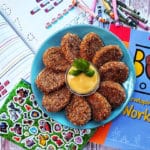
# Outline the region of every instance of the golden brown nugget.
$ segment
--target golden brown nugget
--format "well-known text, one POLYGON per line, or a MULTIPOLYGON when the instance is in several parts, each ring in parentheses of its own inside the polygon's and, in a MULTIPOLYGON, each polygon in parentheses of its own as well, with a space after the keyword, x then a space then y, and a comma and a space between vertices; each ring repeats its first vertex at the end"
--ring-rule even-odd
POLYGON ((37 87, 42 91, 42 92, 47 93, 57 90, 57 89, 65 84, 65 73, 63 72, 59 72, 57 73, 52 70, 48 68, 44 68, 38 75, 35 82, 36 82, 37 87))
POLYGON ((44 52, 43 57, 43 62, 45 66, 54 70, 59 71, 66 71, 66 70, 69 66, 69 64, 67 60, 65 58, 64 54, 62 52, 60 47, 51 47, 49 48, 44 52))
POLYGON ((92 61, 93 56, 94 56, 96 51, 98 50, 103 46, 104 46, 102 39, 95 33, 93 32, 89 32, 91 33, 86 34, 83 38, 80 45, 80 56, 85 59, 89 61, 92 61))
POLYGON ((92 110, 92 119, 95 121, 102 121, 106 119, 110 116, 111 112, 111 106, 105 97, 100 94, 100 93, 97 92, 91 95, 87 98, 88 103, 89 103, 92 110))
POLYGON ((61 43, 61 49, 63 53, 64 54, 66 59, 71 63, 72 63, 75 58, 79 58, 80 56, 79 52, 80 50, 79 46, 80 46, 81 39, 75 34, 71 33, 69 33, 65 34, 62 38, 61 43))
POLYGON ((122 83, 127 79, 129 72, 129 70, 127 66, 124 62, 123 62, 112 61, 108 62, 101 66, 99 70, 100 72, 102 82, 103 81, 107 80, 111 80, 117 82, 122 83))
POLYGON ((67 89, 69 88, 63 87, 60 89, 55 91, 48 94, 44 94, 42 101, 42 104, 45 109, 49 112, 57 112, 62 110, 69 102, 71 94, 69 90, 67 89))
POLYGON ((120 48, 118 47, 120 46, 114 45, 108 45, 103 47, 97 51, 96 52, 92 60, 93 64, 99 68, 101 66, 105 63, 109 61, 118 61, 122 58, 123 54, 120 48))
POLYGON ((70 103, 67 105, 66 110, 66 116, 70 122, 71 122, 75 125, 81 126, 87 123, 91 118, 91 109, 88 103, 84 98, 85 97, 76 96, 78 95, 73 95, 73 96, 70 103))
POLYGON ((112 81, 102 81, 100 84, 100 86, 98 92, 102 94, 108 101, 113 109, 114 108, 115 108, 119 106, 124 102, 126 98, 126 94, 124 89, 119 83, 112 81))

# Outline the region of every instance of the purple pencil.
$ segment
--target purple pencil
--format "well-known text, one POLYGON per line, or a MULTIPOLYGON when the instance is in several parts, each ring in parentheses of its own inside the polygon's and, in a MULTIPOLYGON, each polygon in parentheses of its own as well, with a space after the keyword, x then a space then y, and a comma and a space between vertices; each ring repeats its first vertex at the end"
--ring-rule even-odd
MULTIPOLYGON (((97 1, 98 0, 93 0, 92 5, 90 9, 91 9, 91 11, 95 12, 97 1)), ((93 16, 90 16, 89 19, 89 23, 92 24, 93 24, 93 18, 94 20, 93 16)))

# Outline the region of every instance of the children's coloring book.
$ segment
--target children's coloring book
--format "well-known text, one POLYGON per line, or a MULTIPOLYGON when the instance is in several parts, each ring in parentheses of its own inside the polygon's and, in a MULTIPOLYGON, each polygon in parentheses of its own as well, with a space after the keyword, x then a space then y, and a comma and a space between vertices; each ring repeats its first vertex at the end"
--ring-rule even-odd
POLYGON ((150 146, 150 137, 149 133, 150 129, 150 77, 150 33, 148 32, 135 30, 123 27, 116 27, 113 25, 111 25, 110 30, 121 38, 126 45, 129 46, 129 51, 133 59, 135 67, 136 73, 136 82, 134 92, 131 99, 129 103, 125 108, 121 115, 103 127, 101 127, 98 129, 96 134, 92 137, 91 141, 96 143, 103 144, 124 150, 149 150, 150 146))
MULTIPOLYGON (((6 19, 23 38, 31 47, 34 51, 36 51, 44 40, 45 40, 51 35, 61 29, 72 24, 77 24, 81 23, 83 24, 88 23, 87 21, 88 15, 84 12, 77 8, 77 9, 74 8, 71 0, 25 0, 27 1, 19 0, 21 1, 13 0, 1 0, 0 3, 0 8, 1 12, 6 19)), ((89 0, 85 3, 90 6, 91 5, 91 1, 89 0)))

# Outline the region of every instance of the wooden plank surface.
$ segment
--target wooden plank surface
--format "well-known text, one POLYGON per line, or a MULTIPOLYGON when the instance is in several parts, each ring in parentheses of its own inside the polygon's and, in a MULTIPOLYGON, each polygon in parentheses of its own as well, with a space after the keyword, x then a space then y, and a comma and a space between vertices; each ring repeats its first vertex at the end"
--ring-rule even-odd
MULTIPOLYGON (((0 150, 23 150, 23 149, 16 145, 11 142, 8 141, 0 137, 0 150)), ((88 143, 83 150, 118 150, 116 149, 112 148, 100 145, 92 143, 88 143)))

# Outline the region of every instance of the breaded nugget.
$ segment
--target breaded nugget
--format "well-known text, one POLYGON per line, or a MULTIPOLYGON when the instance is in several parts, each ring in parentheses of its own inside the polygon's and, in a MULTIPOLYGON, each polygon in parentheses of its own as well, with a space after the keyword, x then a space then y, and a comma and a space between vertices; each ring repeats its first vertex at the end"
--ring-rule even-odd
POLYGON ((49 112, 57 112, 63 109, 69 102, 71 94, 69 90, 67 89, 69 88, 63 87, 60 89, 55 91, 48 94, 44 94, 42 101, 42 104, 45 109, 49 112))
POLYGON ((75 58, 79 58, 80 56, 79 52, 80 50, 79 46, 80 46, 81 39, 75 34, 71 33, 69 33, 65 34, 62 38, 61 43, 61 49, 63 53, 64 54, 66 59, 71 63, 72 63, 75 58))
POLYGON ((64 54, 62 52, 60 47, 51 47, 49 48, 44 52, 43 57, 43 62, 45 66, 54 70, 59 71, 64 71, 69 67, 69 63, 68 62, 65 58, 64 54))
POLYGON ((38 75, 35 82, 36 82, 37 87, 43 92, 46 93, 48 93, 58 89, 60 87, 64 85, 65 81, 65 73, 63 72, 59 72, 57 73, 52 70, 48 68, 44 68, 38 75))
POLYGON ((83 38, 80 45, 80 56, 85 59, 89 61, 92 61, 93 56, 94 56, 96 51, 98 50, 103 46, 104 46, 102 39, 95 33, 93 32, 89 32, 91 33, 86 34, 83 38))
POLYGON ((112 61, 108 62, 101 66, 99 70, 100 72, 101 79, 102 81, 107 80, 111 80, 117 82, 122 83, 127 79, 129 72, 129 70, 127 66, 124 62, 123 62, 112 61))
POLYGON ((92 60, 93 64, 99 68, 101 66, 105 63, 109 61, 119 61, 123 55, 123 54, 120 48, 118 47, 120 46, 114 45, 108 45, 103 47, 97 51, 96 52, 92 60))
POLYGON ((119 106, 124 102, 126 98, 126 94, 124 89, 119 83, 112 81, 104 81, 102 82, 101 82, 98 92, 102 94, 108 101, 113 109, 114 108, 115 108, 119 106))
POLYGON ((101 93, 95 92, 94 94, 90 95, 87 99, 88 103, 89 101, 90 106, 92 109, 92 119, 95 121, 101 121, 106 119, 110 116, 111 112, 111 106, 105 97, 100 94, 101 93))
POLYGON ((78 95, 73 95, 73 96, 70 103, 67 105, 66 110, 66 115, 69 121, 73 123, 75 125, 81 126, 87 123, 91 118, 91 109, 88 103, 84 98, 85 97, 76 96, 78 95))

